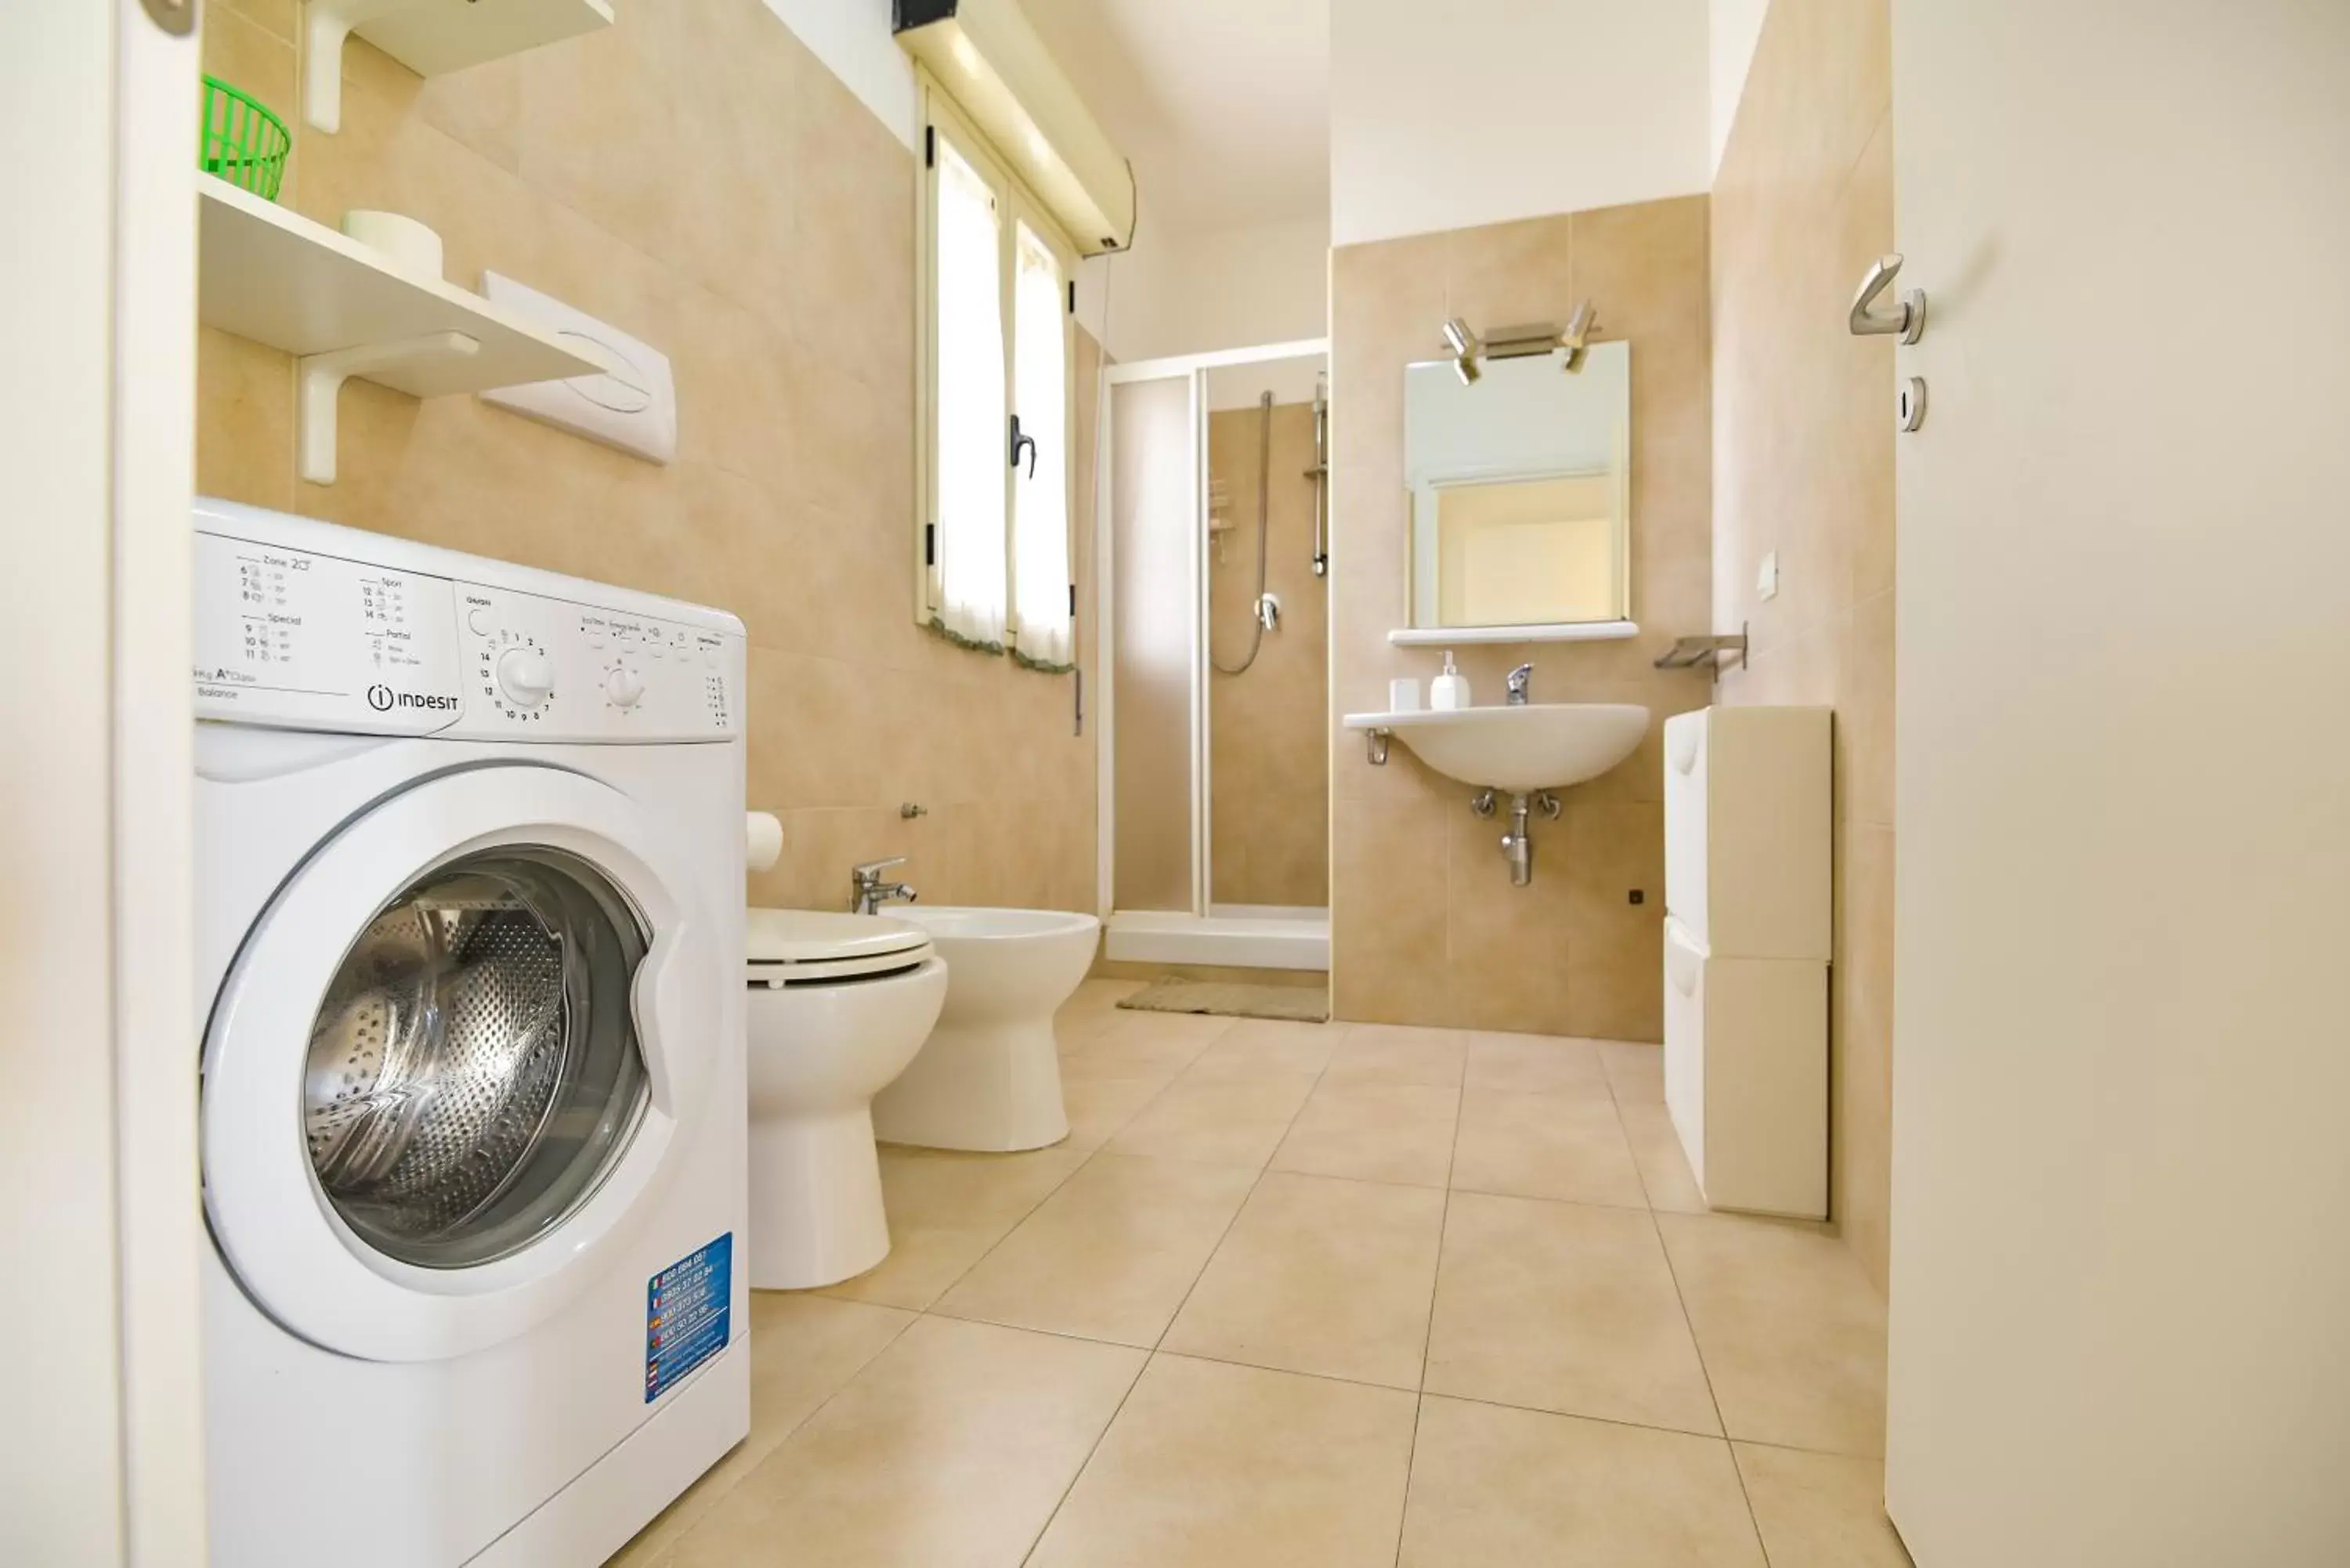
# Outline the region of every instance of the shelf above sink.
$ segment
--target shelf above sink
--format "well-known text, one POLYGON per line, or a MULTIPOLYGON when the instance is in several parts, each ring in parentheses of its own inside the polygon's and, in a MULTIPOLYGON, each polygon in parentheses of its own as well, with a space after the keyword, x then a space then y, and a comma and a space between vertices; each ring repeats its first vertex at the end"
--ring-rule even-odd
POLYGON ((1639 626, 1628 620, 1440 628, 1401 628, 1391 629, 1387 639, 1393 646, 1455 647, 1480 644, 1588 641, 1626 639, 1638 636, 1639 626))
POLYGON ((1342 723, 1349 730, 1365 732, 1375 741, 1374 762, 1384 755, 1376 743, 1388 736, 1403 741, 1429 766, 1461 783, 1515 795, 1562 788, 1591 779, 1618 764, 1637 748, 1651 723, 1649 710, 1634 704, 1566 704, 1511 705, 1346 714, 1342 723))

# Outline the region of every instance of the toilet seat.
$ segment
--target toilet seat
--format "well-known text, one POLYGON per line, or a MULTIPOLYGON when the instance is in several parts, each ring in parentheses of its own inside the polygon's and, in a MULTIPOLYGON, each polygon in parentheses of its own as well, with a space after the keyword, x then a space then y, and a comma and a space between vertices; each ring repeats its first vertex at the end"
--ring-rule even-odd
POLYGON ((928 932, 906 922, 881 917, 805 910, 753 909, 746 912, 746 977, 750 985, 773 989, 809 984, 852 982, 899 975, 920 967, 932 956, 932 941, 928 932))

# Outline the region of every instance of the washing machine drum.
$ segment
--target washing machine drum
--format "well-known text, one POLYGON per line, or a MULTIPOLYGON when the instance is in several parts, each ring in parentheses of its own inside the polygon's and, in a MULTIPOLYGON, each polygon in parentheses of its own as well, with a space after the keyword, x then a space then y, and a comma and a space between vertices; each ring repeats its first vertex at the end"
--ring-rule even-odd
POLYGON ((597 869, 574 857, 542 848, 505 848, 472 855, 426 874, 389 901, 350 947, 324 995, 308 1044, 302 1109, 307 1150, 320 1189, 342 1220, 364 1244, 404 1263, 440 1269, 467 1268, 513 1253, 557 1225, 589 1195, 629 1136, 646 1100, 646 1070, 631 1012, 629 985, 647 947, 630 906, 597 869))

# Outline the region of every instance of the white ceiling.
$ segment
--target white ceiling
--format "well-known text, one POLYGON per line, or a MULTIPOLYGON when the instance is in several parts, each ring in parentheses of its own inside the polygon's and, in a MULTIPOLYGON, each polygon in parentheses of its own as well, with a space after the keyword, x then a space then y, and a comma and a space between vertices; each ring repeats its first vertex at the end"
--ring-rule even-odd
POLYGON ((1326 215, 1329 205, 1329 0, 1022 0, 1024 10, 1107 132, 1133 161, 1147 219, 1180 230, 1211 229, 1326 215))

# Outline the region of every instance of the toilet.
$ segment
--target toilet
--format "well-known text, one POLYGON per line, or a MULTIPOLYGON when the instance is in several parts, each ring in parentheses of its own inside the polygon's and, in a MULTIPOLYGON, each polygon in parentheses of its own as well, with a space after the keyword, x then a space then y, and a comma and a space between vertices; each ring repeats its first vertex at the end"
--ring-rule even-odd
POLYGON ((948 970, 924 929, 894 919, 808 911, 753 909, 746 922, 749 1229, 748 1273, 755 1289, 805 1289, 838 1282, 877 1266, 889 1251, 871 1110, 873 1097, 912 1061, 937 1021, 949 992, 948 970))
POLYGON ((996 1152, 1033 1149, 1061 1141, 1069 1132, 1061 1085, 1054 1016, 1087 973, 1097 950, 1099 921, 1096 916, 1047 910, 916 906, 893 910, 893 916, 923 929, 948 970, 944 1007, 918 1055, 874 1100, 873 1125, 883 1141, 937 1148, 996 1152))

